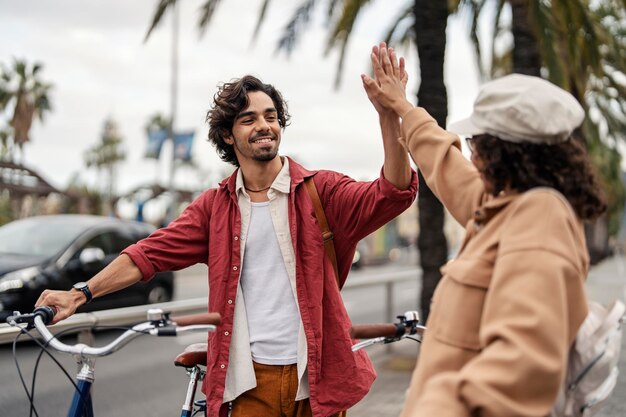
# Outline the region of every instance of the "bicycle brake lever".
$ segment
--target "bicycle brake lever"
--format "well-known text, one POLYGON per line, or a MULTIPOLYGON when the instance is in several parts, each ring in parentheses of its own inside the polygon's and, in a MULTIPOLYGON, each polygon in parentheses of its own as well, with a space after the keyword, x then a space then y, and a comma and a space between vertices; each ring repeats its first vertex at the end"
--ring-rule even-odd
POLYGON ((393 337, 384 337, 383 344, 387 344, 399 341, 402 339, 402 336, 395 336, 393 337))
POLYGON ((14 311, 12 316, 7 317, 6 322, 10 325, 15 327, 19 324, 27 324, 26 329, 29 330, 34 327, 34 319, 35 315, 31 313, 26 314, 22 314, 18 311, 14 311))
POLYGON ((385 343, 386 337, 376 337, 378 338, 368 339, 363 341, 356 344, 352 346, 351 350, 354 352, 369 346, 380 343, 385 343))

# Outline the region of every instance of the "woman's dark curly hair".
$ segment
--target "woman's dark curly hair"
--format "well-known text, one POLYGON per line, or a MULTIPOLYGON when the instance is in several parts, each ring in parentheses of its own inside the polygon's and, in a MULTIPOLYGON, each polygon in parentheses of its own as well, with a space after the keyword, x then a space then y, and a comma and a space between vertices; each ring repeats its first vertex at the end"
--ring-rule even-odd
POLYGON ((249 104, 248 93, 259 91, 263 92, 271 98, 276 109, 279 125, 283 128, 287 127, 290 117, 287 105, 279 91, 269 84, 265 84, 252 75, 247 75, 239 79, 220 85, 217 92, 213 98, 213 103, 206 117, 209 127, 208 139, 215 147, 221 159, 238 167, 239 165, 233 146, 223 140, 231 135, 235 119, 249 104))
POLYGON ((474 150, 484 166, 481 170, 486 180, 493 184, 493 196, 508 187, 521 192, 537 187, 551 187, 562 193, 570 203, 579 217, 584 220, 593 220, 607 210, 607 201, 588 158, 586 150, 581 141, 573 137, 562 143, 551 145, 507 142, 488 134, 472 136, 474 150))

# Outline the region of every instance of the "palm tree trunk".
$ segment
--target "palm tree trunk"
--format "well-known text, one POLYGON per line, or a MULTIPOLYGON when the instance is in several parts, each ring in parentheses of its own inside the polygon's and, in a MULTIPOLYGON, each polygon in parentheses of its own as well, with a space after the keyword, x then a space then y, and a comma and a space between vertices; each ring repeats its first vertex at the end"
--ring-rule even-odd
MULTIPOLYGON (((446 28, 449 11, 446 1, 415 0, 413 12, 415 17, 415 23, 414 27, 420 65, 421 81, 417 96, 418 104, 429 112, 437 121, 440 126, 445 127, 447 115, 447 94, 444 82, 444 61, 446 42, 446 28)), ((447 260, 448 255, 447 242, 443 231, 444 219, 444 211, 442 205, 425 183, 420 174, 418 201, 420 233, 418 239, 418 246, 422 271, 422 289, 420 299, 423 322, 427 320, 430 310, 430 304, 434 290, 441 277, 440 268, 447 260)))
POLYGON ((529 75, 540 76, 541 60, 537 38, 529 18, 529 9, 528 0, 509 0, 512 10, 512 31, 514 40, 513 57, 513 72, 529 75))

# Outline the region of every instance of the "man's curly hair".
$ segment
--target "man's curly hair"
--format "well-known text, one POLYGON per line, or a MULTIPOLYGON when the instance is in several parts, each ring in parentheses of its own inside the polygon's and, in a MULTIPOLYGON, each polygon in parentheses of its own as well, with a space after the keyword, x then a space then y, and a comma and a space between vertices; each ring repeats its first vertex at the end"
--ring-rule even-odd
POLYGON ((215 147, 221 159, 238 167, 239 163, 232 145, 226 143, 224 139, 232 135, 232 130, 235 119, 249 104, 248 93, 259 91, 263 92, 271 98, 276 109, 278 121, 281 128, 285 128, 288 124, 290 117, 286 103, 279 91, 269 84, 265 84, 254 76, 247 75, 239 79, 220 85, 217 92, 213 98, 213 103, 206 117, 209 127, 208 139, 215 147))
POLYGON ((521 192, 537 187, 551 187, 562 193, 570 203, 579 217, 584 220, 593 220, 607 210, 607 201, 581 141, 574 137, 562 143, 551 145, 507 142, 488 134, 472 136, 474 150, 484 165, 482 173, 487 181, 494 186, 493 195, 496 195, 508 187, 521 192))

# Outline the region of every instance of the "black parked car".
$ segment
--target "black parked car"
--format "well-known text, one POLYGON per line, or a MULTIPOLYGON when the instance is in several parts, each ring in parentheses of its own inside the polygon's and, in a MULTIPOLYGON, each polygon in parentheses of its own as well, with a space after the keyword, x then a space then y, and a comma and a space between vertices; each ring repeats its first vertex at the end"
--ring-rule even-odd
MULTIPOLYGON (((74 215, 55 215, 34 217, 15 221, 0 227, 0 323, 14 311, 30 312, 43 289, 69 290, 74 283, 88 280, 108 264, 126 247, 149 235, 154 229, 152 225, 100 216, 74 215)), ((169 301, 173 296, 173 272, 158 273, 149 283, 138 283, 124 290, 98 298, 80 308, 79 312, 169 301)))

